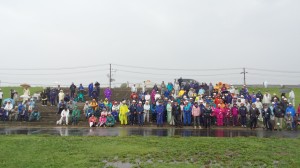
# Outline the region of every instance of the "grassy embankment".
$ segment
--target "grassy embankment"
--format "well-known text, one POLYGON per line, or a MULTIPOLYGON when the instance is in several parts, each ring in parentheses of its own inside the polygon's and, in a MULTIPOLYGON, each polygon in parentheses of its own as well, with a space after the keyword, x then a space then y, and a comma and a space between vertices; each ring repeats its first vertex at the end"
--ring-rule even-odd
MULTIPOLYGON (((279 98, 280 98, 281 93, 279 93, 280 88, 273 87, 271 88, 248 88, 250 94, 252 94, 252 90, 253 91, 256 93, 260 90, 263 95, 266 91, 270 91, 269 92, 273 97, 273 93, 276 93, 279 98)), ((298 107, 298 106, 300 102, 300 88, 295 88, 293 89, 296 97, 295 100, 296 107, 298 107)), ((286 97, 290 96, 289 95, 289 93, 286 93, 286 97)))
MULTIPOLYGON (((5 100, 5 98, 10 98, 10 90, 12 89, 17 91, 19 96, 23 95, 23 88, 21 87, 1 87, 2 90, 4 95, 3 95, 5 100)), ((36 93, 40 92, 44 89, 41 87, 31 87, 30 90, 32 96, 35 92, 36 93)))
POLYGON ((33 136, 17 135, 15 136, 0 136, 0 167, 103 167, 108 165, 106 162, 110 163, 123 162, 133 165, 143 167, 153 167, 160 168, 167 167, 198 167, 202 166, 213 167, 299 167, 300 163, 300 150, 296 147, 300 146, 300 139, 260 138, 251 137, 247 138, 242 137, 232 138, 206 138, 192 137, 188 138, 176 137, 166 137, 162 138, 158 137, 69 137, 47 136, 33 136))
MULTIPOLYGON (((279 94, 279 89, 281 88, 274 88, 276 87, 270 88, 266 88, 268 89, 262 88, 250 88, 252 87, 248 88, 250 93, 252 93, 252 91, 256 91, 254 92, 257 93, 259 89, 264 95, 265 91, 269 91, 269 92, 273 97, 273 93, 276 93, 279 98, 281 94, 280 92, 279 94)), ((19 94, 19 96, 23 94, 23 88, 19 87, 1 87, 2 90, 4 94, 4 98, 6 98, 10 97, 10 89, 12 89, 16 90, 19 94)), ((300 102, 300 88, 295 88, 294 91, 296 96, 295 103, 296 101, 296 106, 297 108, 300 102)), ((31 89, 30 87, 31 94, 39 92, 40 92, 44 89, 41 87, 32 87, 31 89)), ((286 95, 288 98, 288 93, 286 95)))

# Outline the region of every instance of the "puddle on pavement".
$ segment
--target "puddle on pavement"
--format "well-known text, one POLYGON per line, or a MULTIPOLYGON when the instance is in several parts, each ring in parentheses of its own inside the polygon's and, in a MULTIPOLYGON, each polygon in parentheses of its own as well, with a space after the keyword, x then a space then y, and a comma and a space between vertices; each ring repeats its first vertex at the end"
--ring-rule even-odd
POLYGON ((118 128, 120 127, 112 128, 72 128, 64 127, 42 128, 27 128, 15 127, 13 128, 0 128, 0 135, 10 135, 14 134, 31 135, 43 134, 46 135, 69 136, 158 136, 165 137, 169 136, 182 137, 251 137, 249 136, 264 138, 270 137, 283 138, 300 138, 300 131, 271 131, 257 130, 253 131, 246 129, 217 129, 219 128, 207 130, 205 129, 198 130, 186 128, 183 129, 167 128, 158 129, 154 128, 118 128))

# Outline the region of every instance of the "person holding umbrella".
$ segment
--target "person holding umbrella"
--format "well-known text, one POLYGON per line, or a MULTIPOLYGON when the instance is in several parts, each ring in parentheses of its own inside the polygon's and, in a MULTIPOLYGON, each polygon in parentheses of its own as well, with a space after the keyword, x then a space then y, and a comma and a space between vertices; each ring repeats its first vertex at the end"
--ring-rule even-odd
POLYGON ((22 87, 23 87, 23 95, 21 96, 23 99, 23 103, 29 99, 30 97, 30 89, 29 91, 30 85, 26 83, 23 84, 19 85, 22 87))

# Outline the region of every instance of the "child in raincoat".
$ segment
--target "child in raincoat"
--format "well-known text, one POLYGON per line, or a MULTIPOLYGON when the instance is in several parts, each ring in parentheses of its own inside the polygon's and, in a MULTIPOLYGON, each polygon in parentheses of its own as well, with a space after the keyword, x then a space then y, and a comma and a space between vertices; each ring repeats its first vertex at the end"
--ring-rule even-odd
POLYGON ((120 107, 119 118, 119 119, 121 123, 121 125, 127 125, 127 114, 129 111, 127 104, 126 106, 126 101, 124 100, 121 105, 120 107))
POLYGON ((115 122, 115 118, 110 114, 112 113, 108 113, 107 119, 106 120, 106 124, 105 125, 109 127, 113 127, 114 126, 116 121, 115 122))
POLYGON ((223 126, 223 109, 222 109, 220 104, 219 103, 217 108, 215 108, 214 112, 217 119, 217 126, 223 126))
POLYGON ((106 123, 107 119, 105 115, 106 114, 101 114, 101 117, 100 115, 98 126, 101 127, 106 127, 106 123))
POLYGON ((97 124, 97 119, 94 115, 93 113, 92 115, 89 119, 89 126, 91 127, 95 127, 97 124))

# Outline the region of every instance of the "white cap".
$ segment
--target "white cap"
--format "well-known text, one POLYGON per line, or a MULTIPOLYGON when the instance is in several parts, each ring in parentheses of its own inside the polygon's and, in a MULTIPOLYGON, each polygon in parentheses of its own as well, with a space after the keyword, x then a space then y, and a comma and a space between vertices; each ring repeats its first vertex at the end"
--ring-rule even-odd
POLYGON ((131 101, 134 102, 136 102, 136 100, 131 101))

